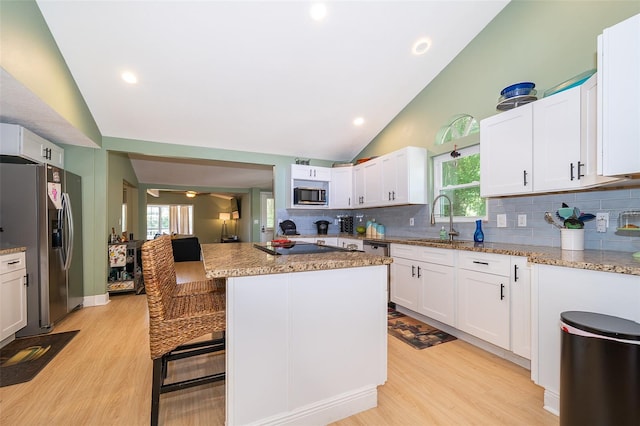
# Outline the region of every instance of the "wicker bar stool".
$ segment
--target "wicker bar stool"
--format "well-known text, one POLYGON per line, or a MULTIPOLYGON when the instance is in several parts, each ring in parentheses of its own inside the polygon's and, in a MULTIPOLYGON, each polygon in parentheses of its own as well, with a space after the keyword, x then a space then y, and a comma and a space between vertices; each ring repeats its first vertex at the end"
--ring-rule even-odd
MULTIPOLYGON (((225 372, 190 379, 166 384, 168 362, 175 360, 215 352, 224 351, 226 323, 225 300, 224 292, 210 291, 180 295, 176 295, 177 287, 170 236, 164 236, 144 243, 142 247, 142 265, 149 311, 149 328, 150 354, 153 361, 153 370, 151 412, 151 425, 157 425, 159 418, 159 406, 160 394, 188 388, 225 379, 225 372), (194 339, 212 333, 212 340, 194 343, 187 343, 194 339), (213 339, 213 333, 222 333, 222 338, 213 339)), ((193 285, 197 289, 203 285, 193 285)))

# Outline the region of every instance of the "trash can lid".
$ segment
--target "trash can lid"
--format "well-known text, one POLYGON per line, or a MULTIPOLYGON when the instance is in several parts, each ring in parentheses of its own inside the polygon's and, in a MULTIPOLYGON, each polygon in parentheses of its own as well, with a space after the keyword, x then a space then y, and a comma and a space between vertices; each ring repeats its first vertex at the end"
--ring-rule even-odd
POLYGON ((625 319, 609 315, 590 312, 576 311, 567 311, 561 313, 561 319, 564 323, 581 330, 600 335, 618 339, 631 340, 635 340, 640 341, 640 323, 625 319))

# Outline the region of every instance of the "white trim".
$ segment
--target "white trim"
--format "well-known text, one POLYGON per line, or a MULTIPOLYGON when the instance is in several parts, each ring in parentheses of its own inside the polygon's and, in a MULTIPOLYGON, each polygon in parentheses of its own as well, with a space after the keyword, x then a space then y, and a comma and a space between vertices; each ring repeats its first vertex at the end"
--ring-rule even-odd
POLYGON ((105 294, 101 294, 92 296, 84 296, 83 299, 83 307, 98 306, 106 305, 110 302, 109 297, 109 293, 103 293, 105 294))

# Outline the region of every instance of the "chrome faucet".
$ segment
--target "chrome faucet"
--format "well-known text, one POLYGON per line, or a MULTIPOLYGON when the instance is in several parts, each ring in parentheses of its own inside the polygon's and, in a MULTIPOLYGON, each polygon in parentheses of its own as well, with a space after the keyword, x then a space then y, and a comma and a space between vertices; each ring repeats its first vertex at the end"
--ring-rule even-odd
POLYGON ((451 199, 446 195, 443 194, 438 196, 433 200, 430 222, 431 226, 435 226, 435 218, 434 213, 436 201, 442 197, 449 201, 450 208, 449 217, 449 221, 450 229, 448 233, 450 242, 453 242, 453 236, 459 236, 459 232, 453 228, 453 205, 451 199))

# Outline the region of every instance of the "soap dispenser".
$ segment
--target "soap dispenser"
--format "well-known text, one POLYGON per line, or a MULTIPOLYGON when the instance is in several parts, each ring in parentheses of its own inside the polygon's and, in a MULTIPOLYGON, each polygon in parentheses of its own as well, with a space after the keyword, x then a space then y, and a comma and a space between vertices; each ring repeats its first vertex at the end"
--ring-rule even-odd
POLYGON ((442 240, 446 240, 448 236, 447 233, 447 232, 444 226, 443 225, 439 233, 441 241, 442 240))

